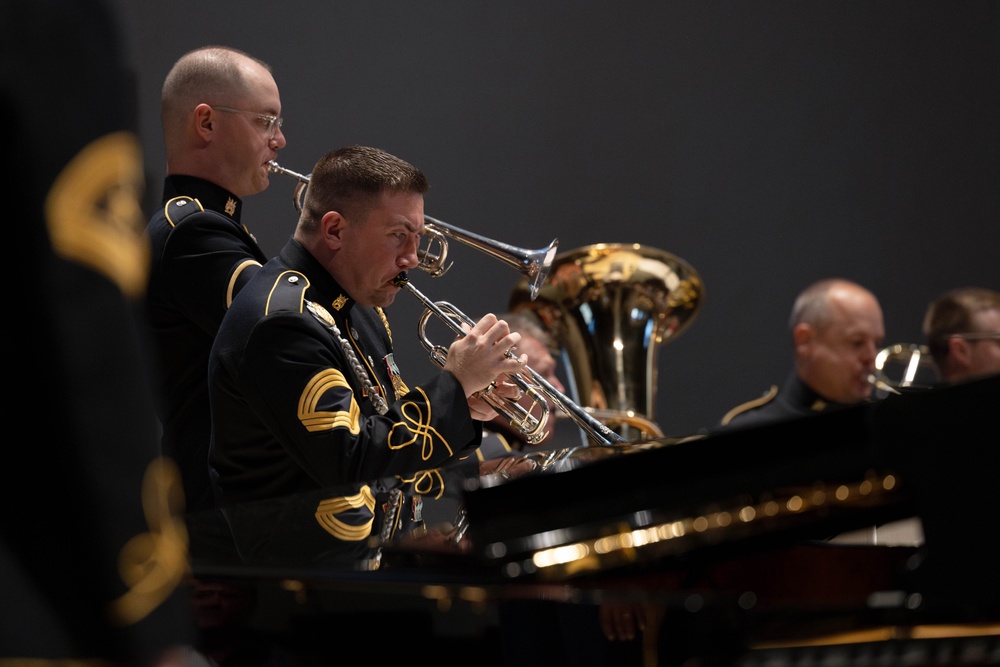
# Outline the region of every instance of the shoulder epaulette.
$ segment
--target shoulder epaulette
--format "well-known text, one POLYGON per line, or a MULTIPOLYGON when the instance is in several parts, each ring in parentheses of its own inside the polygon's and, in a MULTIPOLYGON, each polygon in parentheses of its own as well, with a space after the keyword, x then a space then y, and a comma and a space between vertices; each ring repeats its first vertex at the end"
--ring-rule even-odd
POLYGON ((279 274, 271 288, 266 307, 265 314, 282 311, 287 312, 304 312, 305 300, 304 295, 310 284, 305 275, 296 271, 285 271, 279 274))
POLYGON ((164 210, 165 216, 168 223, 172 227, 174 227, 191 214, 204 211, 204 208, 197 199, 185 196, 181 196, 170 199, 165 205, 164 210))
POLYGON ((769 390, 760 397, 738 405, 725 414, 721 422, 723 426, 727 425, 734 417, 752 409, 765 405, 776 397, 778 393, 778 386, 772 385, 769 390))

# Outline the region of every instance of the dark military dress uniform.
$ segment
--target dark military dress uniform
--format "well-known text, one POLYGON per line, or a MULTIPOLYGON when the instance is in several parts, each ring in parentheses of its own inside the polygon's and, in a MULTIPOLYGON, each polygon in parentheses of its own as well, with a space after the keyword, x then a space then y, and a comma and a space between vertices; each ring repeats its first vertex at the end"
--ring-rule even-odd
POLYGON ((181 468, 188 511, 204 510, 214 505, 207 460, 211 429, 207 381, 208 357, 215 335, 234 296, 267 258, 247 229, 240 222, 242 201, 224 189, 202 179, 188 176, 167 176, 162 205, 149 221, 147 228, 153 247, 151 275, 146 301, 147 314, 153 333, 160 377, 160 417, 163 428, 162 445, 164 453, 175 459, 181 468))
MULTIPOLYGON (((482 423, 472 418, 462 386, 453 375, 445 371, 410 391, 404 384, 393 361, 391 334, 381 309, 359 306, 294 238, 247 285, 234 302, 219 332, 210 358, 209 383, 213 415, 213 438, 210 458, 214 473, 218 500, 232 518, 240 505, 265 502, 272 515, 297 524, 299 538, 310 535, 330 550, 328 562, 335 562, 337 552, 350 558, 370 555, 365 547, 372 535, 389 540, 409 521, 418 521, 416 494, 437 492, 444 480, 437 467, 470 456, 482 439, 482 423), (297 516, 289 516, 288 506, 278 507, 273 501, 288 498, 299 502, 303 494, 312 499, 297 516), (397 510, 384 498, 393 486, 405 491, 407 498, 397 510)), ((259 535, 248 541, 236 535, 238 545, 263 544, 269 539, 259 535)), ((249 525, 235 520, 234 533, 249 525)))
POLYGON ((755 426, 819 413, 848 405, 827 400, 809 387, 792 371, 779 389, 774 386, 762 397, 737 406, 724 417, 721 423, 723 427, 740 427, 755 426))
POLYGON ((144 188, 141 145, 136 131, 134 77, 121 58, 119 36, 111 10, 100 1, 43 0, 0 4, 0 120, 8 132, 4 171, 6 240, 18 258, 7 262, 7 316, 6 423, 22 427, 6 436, 8 458, 0 472, 0 582, 0 664, 145 666, 164 650, 194 640, 189 607, 181 585, 188 569, 185 528, 171 499, 179 497, 180 486, 174 466, 159 457, 159 429, 151 395, 138 300, 147 281, 148 254, 140 196, 144 188))

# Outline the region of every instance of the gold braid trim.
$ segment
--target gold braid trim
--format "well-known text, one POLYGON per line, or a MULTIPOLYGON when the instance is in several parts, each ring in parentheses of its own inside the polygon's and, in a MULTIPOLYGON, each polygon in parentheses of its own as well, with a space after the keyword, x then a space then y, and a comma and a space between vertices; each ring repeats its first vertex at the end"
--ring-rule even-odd
POLYGON ((111 615, 118 624, 125 626, 139 622, 166 600, 189 572, 187 528, 180 517, 183 507, 183 495, 178 467, 170 458, 159 458, 152 461, 145 473, 142 486, 142 505, 150 531, 135 536, 124 545, 119 555, 119 572, 129 591, 111 603, 111 615))
POLYGON ((383 309, 380 307, 375 307, 375 311, 377 312, 381 319, 389 337, 390 343, 392 343, 392 335, 390 327, 386 316, 383 309))
POLYGON ((763 405, 774 399, 777 395, 778 389, 777 385, 772 385, 768 391, 760 397, 746 402, 735 407, 725 414, 721 422, 723 426, 727 425, 734 417, 747 411, 763 405))

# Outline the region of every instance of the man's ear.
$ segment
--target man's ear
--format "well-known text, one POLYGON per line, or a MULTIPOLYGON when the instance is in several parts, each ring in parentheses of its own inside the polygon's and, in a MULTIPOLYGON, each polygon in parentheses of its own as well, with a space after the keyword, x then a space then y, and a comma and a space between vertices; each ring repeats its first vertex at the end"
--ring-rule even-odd
POLYGON ((808 343, 813 339, 815 331, 811 324, 805 323, 798 323, 792 330, 793 343, 795 347, 808 343))
POLYGON ((964 369, 970 367, 971 347, 969 341, 956 336, 948 338, 949 355, 953 365, 964 369))
POLYGON ((213 119, 214 110, 207 104, 202 103, 196 106, 193 112, 194 116, 195 130, 201 139, 207 141, 210 137, 214 130, 214 117, 213 119))
POLYGON ((342 235, 346 227, 347 221, 338 211, 327 211, 320 220, 321 233, 324 243, 333 250, 339 250, 343 245, 342 235))

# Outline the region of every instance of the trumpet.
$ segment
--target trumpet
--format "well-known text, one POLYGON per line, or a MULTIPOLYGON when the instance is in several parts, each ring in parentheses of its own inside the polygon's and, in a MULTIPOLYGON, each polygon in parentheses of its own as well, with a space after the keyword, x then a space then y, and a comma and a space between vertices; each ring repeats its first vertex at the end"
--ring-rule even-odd
MULTIPOLYGON (((527 409, 513 399, 507 399, 493 393, 488 389, 480 392, 481 397, 534 444, 543 440, 550 401, 576 423, 598 445, 610 445, 628 443, 626 439, 599 421, 557 389, 536 371, 526 365, 521 373, 507 374, 508 378, 530 397, 531 403, 527 409)), ((396 285, 406 289, 425 305, 426 309, 420 319, 418 329, 421 341, 433 361, 442 367, 447 357, 447 349, 430 341, 426 332, 426 326, 431 314, 436 315, 459 336, 467 335, 462 324, 472 326, 476 323, 449 302, 434 302, 409 282, 406 272, 401 272, 394 281, 396 285)), ((516 358, 515 352, 509 350, 504 353, 510 358, 516 358)))
MULTIPOLYGON (((442 276, 453 266, 447 259, 449 238, 470 246, 506 263, 521 272, 528 281, 532 299, 537 295, 546 278, 558 248, 558 239, 553 239, 548 246, 532 250, 506 244, 459 228, 432 217, 424 215, 424 236, 427 240, 426 245, 418 249, 419 268, 434 277, 442 276)), ((293 204, 296 210, 301 212, 304 202, 305 192, 311 177, 285 168, 273 160, 268 163, 269 171, 294 177, 298 182, 293 194, 293 204)))
POLYGON ((901 394, 900 389, 920 389, 930 387, 939 377, 928 347, 924 345, 896 343, 880 349, 875 358, 875 371, 867 378, 881 397, 890 394, 901 394))

